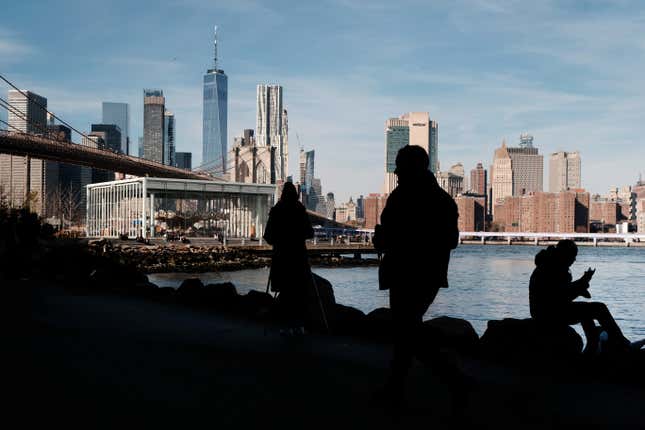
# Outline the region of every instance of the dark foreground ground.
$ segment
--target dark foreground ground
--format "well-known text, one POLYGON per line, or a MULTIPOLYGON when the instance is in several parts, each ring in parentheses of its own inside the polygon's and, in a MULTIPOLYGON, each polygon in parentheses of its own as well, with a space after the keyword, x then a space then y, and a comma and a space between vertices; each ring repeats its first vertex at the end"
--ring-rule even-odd
POLYGON ((563 381, 537 369, 535 373, 514 371, 460 358, 461 367, 480 384, 464 396, 455 415, 448 385, 439 381, 433 371, 418 364, 411 375, 407 407, 400 422, 393 422, 386 409, 369 401, 385 379, 390 352, 387 346, 346 338, 312 335, 299 344, 282 340, 275 327, 266 328, 254 322, 139 299, 106 294, 90 294, 53 287, 22 285, 30 289, 33 332, 28 341, 34 367, 30 397, 31 420, 40 421, 48 427, 77 428, 346 428, 489 428, 493 429, 594 428, 628 429, 645 427, 645 391, 636 385, 563 381))

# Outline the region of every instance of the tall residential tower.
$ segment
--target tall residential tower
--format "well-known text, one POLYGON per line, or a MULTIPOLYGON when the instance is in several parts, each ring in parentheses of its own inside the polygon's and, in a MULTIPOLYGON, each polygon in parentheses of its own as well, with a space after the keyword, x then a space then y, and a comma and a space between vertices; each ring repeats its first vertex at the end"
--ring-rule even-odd
POLYGON ((164 164, 164 124, 165 100, 162 90, 154 89, 144 89, 144 125, 143 148, 143 158, 164 164))
POLYGON ((276 85, 267 85, 261 84, 257 86, 257 125, 256 129, 257 137, 257 145, 260 147, 269 147, 274 154, 273 159, 275 164, 275 168, 271 169, 272 175, 271 182, 281 181, 285 181, 288 174, 288 126, 287 111, 283 106, 283 90, 282 86, 276 85))
POLYGON ((553 193, 573 189, 577 189, 581 188, 581 161, 579 152, 567 152, 562 151, 551 154, 549 165, 549 192, 553 193))
POLYGON ((222 69, 218 69, 218 50, 217 27, 215 25, 214 38, 214 48, 213 65, 203 77, 203 141, 202 168, 215 174, 224 175, 226 169, 227 143, 227 110, 228 88, 227 76, 222 69))

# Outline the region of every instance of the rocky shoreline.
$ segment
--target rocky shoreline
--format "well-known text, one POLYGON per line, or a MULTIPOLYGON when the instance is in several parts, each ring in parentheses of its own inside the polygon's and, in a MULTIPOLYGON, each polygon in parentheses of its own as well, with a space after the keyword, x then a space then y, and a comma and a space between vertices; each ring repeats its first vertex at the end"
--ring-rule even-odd
MULTIPOLYGON (((87 294, 114 294, 142 298, 156 302, 249 319, 267 325, 280 324, 280 303, 272 295, 257 291, 240 294, 232 283, 204 285, 197 275, 183 281, 179 288, 160 287, 150 282, 143 268, 155 267, 161 270, 169 267, 168 262, 174 259, 174 268, 181 259, 200 261, 197 267, 235 270, 235 268, 261 267, 268 264, 268 257, 255 255, 239 249, 185 248, 170 250, 165 247, 132 247, 114 246, 107 241, 67 246, 54 246, 47 251, 33 279, 66 287, 87 294), (161 257, 161 262, 152 263, 161 257)), ((426 330, 420 342, 431 342, 460 354, 514 368, 522 368, 531 372, 538 370, 585 378, 590 372, 603 380, 645 384, 644 357, 645 349, 627 356, 609 352, 605 355, 589 357, 582 354, 582 339, 571 327, 566 326, 553 330, 537 326, 531 319, 520 320, 508 319, 489 321, 487 331, 479 338, 469 321, 447 317, 439 317, 425 322, 426 330)), ((391 314, 388 308, 376 309, 367 314, 359 310, 336 302, 332 285, 326 280, 315 275, 319 291, 314 295, 309 291, 307 313, 310 317, 307 326, 310 331, 387 343, 391 342, 391 314), (321 297, 326 311, 327 327, 322 327, 317 296, 321 297)))
MULTIPOLYGON (((232 271, 268 267, 271 262, 270 251, 251 247, 196 246, 192 245, 133 245, 115 244, 108 240, 96 240, 88 242, 87 247, 89 252, 94 255, 104 257, 122 264, 127 264, 145 273, 168 273, 172 272, 195 273, 226 271, 232 271)), ((343 267, 378 266, 378 260, 373 258, 348 258, 340 256, 310 256, 310 264, 315 267, 343 267)))

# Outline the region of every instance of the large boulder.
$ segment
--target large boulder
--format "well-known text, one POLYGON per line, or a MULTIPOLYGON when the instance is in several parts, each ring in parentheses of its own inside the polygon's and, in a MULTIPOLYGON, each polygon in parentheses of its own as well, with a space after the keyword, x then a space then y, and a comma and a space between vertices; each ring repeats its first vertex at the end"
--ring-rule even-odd
POLYGON ((480 344, 482 353, 489 358, 504 362, 523 363, 534 361, 541 361, 545 359, 556 360, 578 356, 582 350, 582 340, 572 327, 566 325, 555 327, 543 325, 532 319, 516 319, 508 318, 500 321, 496 320, 489 321, 487 329, 483 335, 480 344))
POLYGON ((306 302, 305 325, 309 330, 318 331, 324 331, 331 330, 335 316, 334 312, 336 304, 332 284, 327 280, 312 272, 311 282, 306 283, 306 302))
POLYGON ((189 278, 182 281, 182 282, 177 290, 177 296, 180 301, 184 303, 195 304, 202 304, 201 301, 203 297, 203 292, 205 288, 203 284, 200 279, 196 278, 189 278))
POLYGON ((469 321, 445 316, 441 316, 424 322, 424 337, 431 342, 436 342, 439 346, 451 348, 463 353, 467 353, 471 354, 476 353, 479 347, 479 337, 469 321))
POLYGON ((156 298, 159 294, 159 289, 157 285, 151 282, 136 282, 132 287, 132 293, 138 297, 149 298, 156 298))
POLYGON ((358 335, 363 333, 365 322, 365 314, 361 311, 352 307, 339 304, 336 304, 334 308, 334 318, 332 324, 332 329, 335 334, 358 335))
POLYGON ((392 314, 390 308, 377 308, 367 314, 365 319, 364 332, 366 336, 375 339, 388 340, 392 340, 392 314))
POLYGON ((218 309, 231 310, 236 306, 239 296, 235 287, 231 282, 223 282, 225 283, 209 284, 204 287, 201 294, 205 304, 218 309))
POLYGON ((242 313, 247 316, 253 318, 264 318, 264 316, 268 314, 275 304, 274 298, 269 293, 254 290, 250 290, 246 295, 240 297, 239 304, 242 313))

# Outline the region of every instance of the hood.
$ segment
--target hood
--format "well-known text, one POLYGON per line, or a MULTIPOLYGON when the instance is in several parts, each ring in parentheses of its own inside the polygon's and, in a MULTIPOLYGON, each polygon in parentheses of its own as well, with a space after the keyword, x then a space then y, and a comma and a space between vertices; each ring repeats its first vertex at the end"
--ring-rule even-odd
POLYGON ((535 262, 536 266, 541 267, 552 264, 556 258, 556 249, 553 245, 549 245, 546 249, 542 250, 537 254, 535 258, 535 262))

